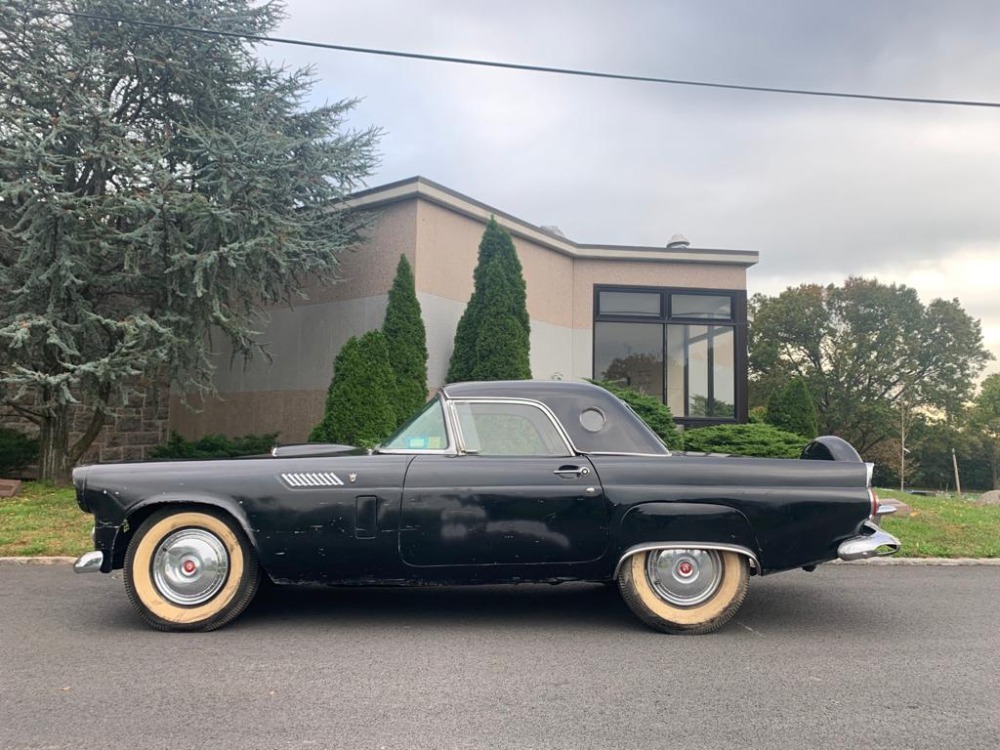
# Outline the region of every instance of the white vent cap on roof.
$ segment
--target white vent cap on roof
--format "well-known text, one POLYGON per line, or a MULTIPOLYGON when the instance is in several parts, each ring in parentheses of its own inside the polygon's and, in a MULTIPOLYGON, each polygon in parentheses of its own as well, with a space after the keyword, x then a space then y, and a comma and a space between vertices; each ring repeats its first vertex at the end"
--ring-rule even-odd
POLYGON ((677 233, 672 236, 666 246, 668 248, 686 248, 690 246, 690 242, 683 234, 677 233))

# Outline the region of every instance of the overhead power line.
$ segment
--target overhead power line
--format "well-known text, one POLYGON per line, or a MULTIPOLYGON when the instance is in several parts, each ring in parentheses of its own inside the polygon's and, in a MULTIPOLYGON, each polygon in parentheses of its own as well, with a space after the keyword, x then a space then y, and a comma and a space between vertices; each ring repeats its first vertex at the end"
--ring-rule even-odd
POLYGON ((790 95, 903 103, 1000 109, 1000 102, 987 101, 897 96, 748 85, 679 79, 523 64, 499 61, 426 54, 393 50, 352 46, 196 27, 70 11, 35 11, 45 15, 63 15, 78 18, 210 36, 237 38, 255 41, 389 57, 539 73, 624 81, 790 95))

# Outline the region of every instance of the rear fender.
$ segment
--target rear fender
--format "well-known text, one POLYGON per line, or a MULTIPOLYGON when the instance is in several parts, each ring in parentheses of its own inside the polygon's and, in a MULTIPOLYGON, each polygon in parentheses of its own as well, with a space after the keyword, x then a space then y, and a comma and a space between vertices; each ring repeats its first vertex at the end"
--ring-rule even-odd
POLYGON ((639 505, 629 510, 622 519, 619 535, 619 547, 622 551, 615 570, 616 579, 624 561, 635 554, 656 549, 673 549, 694 548, 736 552, 748 558, 753 572, 760 573, 757 539, 747 519, 741 512, 727 506, 713 504, 656 502, 639 505))

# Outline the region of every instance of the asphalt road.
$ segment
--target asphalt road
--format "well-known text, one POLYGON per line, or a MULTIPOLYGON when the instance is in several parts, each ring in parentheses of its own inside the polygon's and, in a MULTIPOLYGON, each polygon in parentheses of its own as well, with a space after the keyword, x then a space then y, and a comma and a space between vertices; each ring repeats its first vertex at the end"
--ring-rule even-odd
POLYGON ((546 748, 790 748, 905 748, 995 750, 1000 747, 1000 568, 826 566, 813 573, 791 572, 751 582, 750 595, 736 619, 719 633, 698 637, 664 636, 641 627, 614 592, 592 585, 425 589, 296 589, 271 592, 228 628, 209 634, 164 634, 145 629, 127 602, 119 575, 74 576, 68 567, 0 566, 0 748, 219 748, 349 748, 353 749, 546 748))

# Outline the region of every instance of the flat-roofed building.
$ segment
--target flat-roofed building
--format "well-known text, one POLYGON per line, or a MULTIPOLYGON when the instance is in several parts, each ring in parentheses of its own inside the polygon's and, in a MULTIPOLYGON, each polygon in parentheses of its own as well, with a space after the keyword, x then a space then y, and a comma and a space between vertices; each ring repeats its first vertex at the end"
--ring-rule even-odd
POLYGON ((273 308, 261 337, 272 359, 257 358, 247 367, 223 348, 217 354, 216 386, 222 398, 198 403, 199 412, 186 408, 177 393, 170 395, 169 426, 189 438, 219 431, 231 435, 279 431, 281 442, 303 441, 322 415, 334 356, 349 338, 381 326, 398 259, 405 254, 412 266, 427 333, 429 389, 444 384, 457 324, 472 293, 479 241, 491 215, 511 233, 524 271, 531 328, 531 365, 534 378, 611 379, 664 399, 682 425, 746 420, 746 270, 758 261, 758 252, 695 248, 679 235, 662 247, 593 245, 571 241, 556 228, 536 226, 419 176, 357 193, 350 202, 375 214, 366 244, 341 256, 341 282, 308 288, 308 297, 291 308, 273 308))

